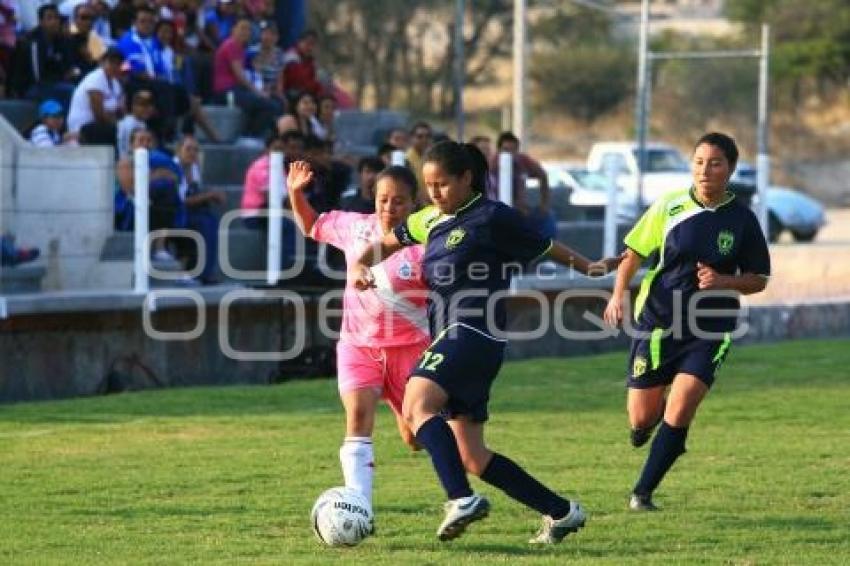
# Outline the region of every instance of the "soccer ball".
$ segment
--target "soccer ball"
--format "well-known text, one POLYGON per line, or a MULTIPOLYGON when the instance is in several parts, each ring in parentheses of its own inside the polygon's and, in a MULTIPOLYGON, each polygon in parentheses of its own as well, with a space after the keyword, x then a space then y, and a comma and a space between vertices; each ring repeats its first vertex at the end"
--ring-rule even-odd
POLYGON ((323 492, 316 501, 311 512, 311 521, 314 532, 320 541, 330 546, 352 546, 356 545, 373 532, 373 516, 370 503, 362 493, 357 490, 346 487, 334 487, 323 492))

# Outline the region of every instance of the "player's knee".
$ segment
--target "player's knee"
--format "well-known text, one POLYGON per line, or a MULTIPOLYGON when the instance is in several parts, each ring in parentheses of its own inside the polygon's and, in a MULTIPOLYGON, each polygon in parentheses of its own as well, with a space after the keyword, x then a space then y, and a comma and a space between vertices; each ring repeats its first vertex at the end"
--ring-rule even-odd
POLYGON ((664 420, 670 426, 679 428, 691 426, 690 425, 694 415, 694 411, 688 407, 668 407, 664 416, 664 420))

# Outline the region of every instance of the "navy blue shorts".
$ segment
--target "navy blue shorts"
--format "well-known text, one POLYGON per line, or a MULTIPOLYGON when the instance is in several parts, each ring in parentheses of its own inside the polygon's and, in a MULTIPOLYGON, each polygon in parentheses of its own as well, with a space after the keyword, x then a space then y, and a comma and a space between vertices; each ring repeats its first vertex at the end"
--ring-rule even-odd
POLYGON ((627 384, 629 388, 642 389, 670 384, 678 373, 686 373, 694 375, 710 388, 714 381, 716 372, 727 356, 732 340, 727 332, 725 339, 715 340, 708 340, 691 337, 682 338, 664 337, 660 335, 660 331, 656 331, 649 337, 636 339, 632 341, 629 363, 627 384))
POLYGON ((438 384, 447 392, 449 399, 443 413, 449 419, 462 415, 469 417, 473 422, 485 422, 488 418, 488 404, 491 386, 502 364, 506 341, 495 339, 472 327, 456 323, 443 331, 422 354, 415 368, 411 371, 411 375, 426 378, 438 384))

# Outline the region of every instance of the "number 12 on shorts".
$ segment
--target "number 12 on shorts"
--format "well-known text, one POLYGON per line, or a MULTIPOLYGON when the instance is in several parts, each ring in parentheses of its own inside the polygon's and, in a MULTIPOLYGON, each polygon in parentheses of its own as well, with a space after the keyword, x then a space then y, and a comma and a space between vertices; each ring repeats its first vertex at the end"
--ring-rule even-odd
POLYGON ((440 353, 433 353, 427 350, 422 353, 422 360, 418 367, 429 371, 436 371, 437 367, 444 359, 444 355, 440 353))

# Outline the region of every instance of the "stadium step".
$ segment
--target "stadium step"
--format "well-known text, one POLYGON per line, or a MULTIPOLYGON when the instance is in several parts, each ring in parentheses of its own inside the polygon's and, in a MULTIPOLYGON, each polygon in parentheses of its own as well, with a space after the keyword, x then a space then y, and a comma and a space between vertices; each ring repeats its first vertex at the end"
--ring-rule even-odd
POLYGON ((204 144, 202 148, 202 177, 206 186, 213 187, 217 186, 242 184, 247 170, 253 161, 262 155, 265 150, 261 147, 244 147, 237 145, 213 144, 204 144))
POLYGON ((340 111, 335 122, 336 136, 338 141, 337 153, 359 156, 374 155, 377 151, 378 146, 383 142, 390 130, 397 128, 407 128, 409 116, 406 112, 383 110, 366 112, 354 110, 340 111))
POLYGON ((38 117, 38 110, 37 105, 34 101, 24 100, 0 99, 0 115, 4 116, 22 135, 24 131, 34 125, 38 117))
POLYGON ((0 269, 0 294, 12 294, 35 293, 42 291, 42 281, 47 271, 44 265, 38 263, 33 264, 25 264, 12 267, 6 265, 0 269))
MULTIPOLYGON (((219 143, 226 144, 233 144, 240 136, 242 131, 243 119, 242 111, 238 108, 218 105, 204 105, 203 110, 220 138, 219 143)), ((202 129, 197 128, 198 139, 202 142, 207 142, 209 141, 204 134, 202 129)))

